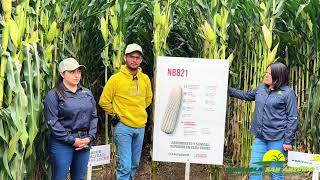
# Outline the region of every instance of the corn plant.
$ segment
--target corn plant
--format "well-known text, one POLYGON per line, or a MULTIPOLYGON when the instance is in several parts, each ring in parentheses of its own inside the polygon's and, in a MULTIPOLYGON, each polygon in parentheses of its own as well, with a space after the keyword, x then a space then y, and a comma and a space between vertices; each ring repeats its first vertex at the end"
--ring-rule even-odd
MULTIPOLYGON (((155 0, 154 3, 154 7, 153 11, 154 15, 153 22, 153 26, 154 30, 153 34, 154 52, 154 72, 156 69, 156 61, 158 56, 162 56, 167 54, 168 52, 167 38, 172 27, 172 21, 170 21, 171 16, 173 12, 172 7, 174 3, 178 3, 173 0, 169 0, 162 4, 159 0, 155 0)), ((152 170, 151 177, 153 179, 157 179, 157 175, 158 163, 153 161, 152 162, 151 172, 152 170)), ((156 82, 152 83, 155 87, 156 82)))
POLYGON ((113 70, 114 74, 117 70, 118 72, 123 62, 123 56, 125 45, 124 38, 126 26, 125 21, 124 11, 125 1, 123 0, 120 0, 116 1, 115 5, 110 8, 110 18, 109 16, 111 28, 112 40, 112 47, 113 53, 112 58, 113 70))
POLYGON ((0 145, 2 162, 0 172, 0 179, 39 179, 41 175, 44 179, 49 172, 46 163, 48 163, 47 146, 46 142, 47 134, 46 126, 42 116, 42 102, 45 91, 53 85, 55 81, 56 67, 58 60, 58 39, 62 34, 60 25, 56 18, 61 19, 61 14, 59 11, 62 1, 56 4, 47 4, 43 1, 38 1, 34 4, 24 0, 21 4, 15 3, 14 8, 11 9, 11 1, 2 1, 6 22, 3 30, 1 67, 1 103, 4 99, 0 113, 1 119, 1 133, 0 145), (56 14, 51 14, 49 6, 54 6, 56 10, 56 14), (26 16, 32 12, 30 7, 35 10, 35 16, 26 16), (3 99, 3 91, 5 91, 5 95, 3 99))
POLYGON ((2 109, 3 100, 4 88, 4 86, 5 75, 7 62, 7 57, 3 55, 2 54, 6 52, 9 40, 9 31, 11 19, 11 8, 12 4, 11 0, 2 0, 2 7, 4 15, 5 22, 4 26, 2 30, 2 34, 1 53, 2 51, 1 57, 0 74, 0 105, 2 109))
POLYGON ((318 93, 319 67, 319 27, 316 20, 319 16, 319 14, 315 8, 320 5, 318 1, 309 1, 302 4, 296 1, 292 1, 289 5, 299 10, 293 12, 291 9, 287 8, 290 15, 295 16, 296 20, 304 23, 297 23, 294 29, 291 23, 287 25, 291 32, 290 36, 294 43, 300 45, 296 46, 288 46, 289 53, 293 51, 296 52, 294 57, 298 60, 294 63, 297 65, 293 67, 291 71, 291 82, 295 84, 294 88, 298 97, 298 104, 300 108, 300 124, 301 128, 299 132, 300 137, 297 141, 296 146, 302 151, 316 153, 314 152, 319 152, 318 139, 319 141, 318 127, 317 125, 319 121, 319 104, 316 97, 318 93))
MULTIPOLYGON (((208 8, 204 10, 204 14, 203 21, 199 28, 199 33, 203 40, 203 52, 202 57, 212 59, 226 59, 226 52, 228 44, 228 28, 230 23, 229 12, 230 7, 230 2, 222 0, 223 1, 213 1, 209 2, 205 1, 202 1, 202 5, 203 3, 208 8)), ((223 173, 223 169, 221 167, 209 165, 209 173, 210 179, 218 179, 222 178, 223 173)), ((233 54, 231 53, 228 58, 231 64, 233 58, 233 54)))
POLYGON ((154 5, 154 19, 153 23, 154 31, 154 38, 153 36, 154 42, 154 51, 155 57, 162 55, 164 55, 168 47, 167 44, 167 38, 172 27, 172 23, 170 22, 170 18, 172 3, 174 3, 175 2, 171 0, 167 1, 163 8, 160 7, 162 7, 161 3, 157 0, 155 0, 154 5))

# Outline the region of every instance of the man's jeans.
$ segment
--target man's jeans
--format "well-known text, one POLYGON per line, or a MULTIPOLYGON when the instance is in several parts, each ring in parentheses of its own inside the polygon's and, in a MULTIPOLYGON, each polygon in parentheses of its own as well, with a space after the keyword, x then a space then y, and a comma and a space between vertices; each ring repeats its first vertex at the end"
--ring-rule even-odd
POLYGON ((89 158, 90 150, 90 145, 88 148, 77 151, 75 149, 72 145, 65 143, 55 139, 56 138, 51 138, 51 143, 50 154, 52 169, 52 175, 51 179, 54 180, 66 180, 69 169, 70 167, 70 171, 71 179, 74 180, 83 180, 85 175, 87 171, 87 167, 89 158))
MULTIPOLYGON (((249 180, 263 180, 263 165, 255 164, 257 162, 262 162, 264 154, 268 151, 273 149, 278 150, 285 154, 283 147, 283 140, 271 141, 255 138, 252 148, 250 163, 250 171, 251 171, 249 180)), ((283 169, 283 165, 278 163, 271 163, 270 166, 271 169, 275 169, 278 167, 279 170, 275 172, 272 172, 271 177, 272 180, 284 180, 283 169)))
POLYGON ((116 172, 117 180, 133 180, 137 169, 139 165, 141 154, 144 136, 145 128, 134 128, 127 126, 120 122, 116 125, 115 130, 115 142, 117 146, 118 160, 118 164, 116 172))

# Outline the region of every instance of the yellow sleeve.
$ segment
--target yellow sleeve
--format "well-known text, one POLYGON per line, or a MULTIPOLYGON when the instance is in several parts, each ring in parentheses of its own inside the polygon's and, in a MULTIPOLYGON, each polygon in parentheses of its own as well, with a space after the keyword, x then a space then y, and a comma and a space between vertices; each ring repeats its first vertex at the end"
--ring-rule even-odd
POLYGON ((103 110, 107 112, 111 116, 115 114, 115 112, 112 104, 115 92, 114 89, 115 89, 114 85, 115 86, 113 78, 111 77, 107 82, 100 97, 99 103, 98 103, 103 110))
POLYGON ((146 107, 147 107, 151 104, 153 95, 152 90, 152 89, 149 77, 147 75, 146 78, 147 76, 146 82, 147 86, 146 97, 146 107))

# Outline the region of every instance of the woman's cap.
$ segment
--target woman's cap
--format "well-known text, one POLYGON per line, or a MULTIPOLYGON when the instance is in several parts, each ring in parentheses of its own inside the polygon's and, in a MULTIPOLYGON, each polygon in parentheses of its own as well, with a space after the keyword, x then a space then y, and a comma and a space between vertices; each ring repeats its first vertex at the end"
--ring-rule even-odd
POLYGON ((136 51, 141 53, 142 54, 143 54, 141 46, 135 43, 127 45, 125 52, 125 55, 130 54, 128 53, 136 52, 136 51))
POLYGON ((79 65, 79 64, 76 59, 72 58, 68 58, 64 59, 64 60, 60 62, 59 67, 59 72, 62 73, 66 71, 72 71, 78 69, 80 67, 84 67, 85 69, 85 66, 83 65, 79 65))

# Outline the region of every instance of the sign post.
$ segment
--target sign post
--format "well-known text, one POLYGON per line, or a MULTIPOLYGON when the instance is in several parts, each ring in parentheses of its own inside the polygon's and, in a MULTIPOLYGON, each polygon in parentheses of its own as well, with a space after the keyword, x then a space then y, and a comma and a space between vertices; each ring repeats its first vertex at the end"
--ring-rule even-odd
POLYGON ((190 174, 190 163, 186 163, 185 170, 185 180, 189 180, 190 174))

